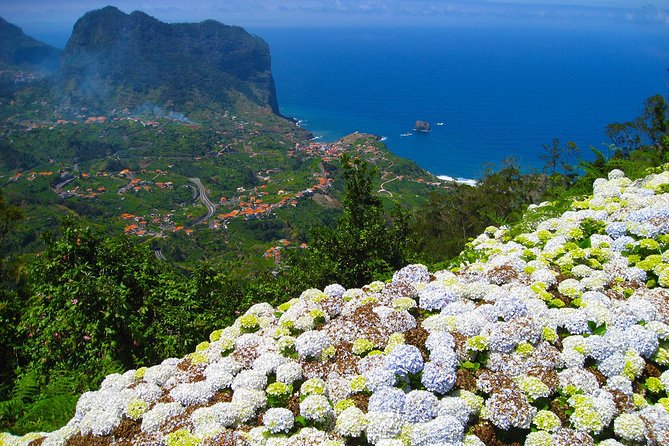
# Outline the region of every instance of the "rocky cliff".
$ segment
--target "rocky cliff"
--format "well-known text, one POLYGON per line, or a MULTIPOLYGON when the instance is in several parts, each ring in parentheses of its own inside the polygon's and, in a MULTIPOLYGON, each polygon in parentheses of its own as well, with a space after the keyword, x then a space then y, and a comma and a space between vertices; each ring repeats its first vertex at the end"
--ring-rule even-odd
POLYGON ((166 24, 138 10, 128 15, 111 6, 87 13, 77 21, 62 56, 62 67, 58 74, 56 93, 65 104, 93 109, 105 109, 141 106, 147 104, 183 109, 195 104, 213 101, 229 107, 244 101, 279 112, 271 73, 269 48, 263 40, 250 34, 240 27, 227 26, 210 19, 200 23, 166 24))

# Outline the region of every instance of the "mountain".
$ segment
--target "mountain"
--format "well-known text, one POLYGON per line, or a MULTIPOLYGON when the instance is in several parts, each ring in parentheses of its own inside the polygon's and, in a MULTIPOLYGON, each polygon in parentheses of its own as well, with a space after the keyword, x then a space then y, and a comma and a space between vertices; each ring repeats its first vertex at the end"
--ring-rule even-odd
POLYGON ((55 70, 58 66, 59 62, 60 50, 38 41, 28 36, 18 27, 0 18, 0 66, 32 70, 49 71, 55 70))
POLYGON ((90 110, 110 110, 114 108, 135 108, 150 104, 168 108, 177 107, 185 110, 214 102, 229 108, 245 103, 270 109, 275 114, 279 113, 274 83, 270 70, 271 63, 268 45, 261 39, 248 33, 242 27, 228 26, 212 20, 196 23, 167 24, 139 11, 126 14, 114 7, 110 6, 87 13, 77 21, 63 53, 61 69, 57 75, 55 92, 66 105, 86 107, 90 110))

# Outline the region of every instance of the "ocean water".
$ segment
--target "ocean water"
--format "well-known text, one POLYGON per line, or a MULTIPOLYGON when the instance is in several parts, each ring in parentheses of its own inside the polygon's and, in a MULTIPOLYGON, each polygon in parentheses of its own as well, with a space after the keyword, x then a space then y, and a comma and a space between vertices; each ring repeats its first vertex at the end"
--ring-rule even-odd
POLYGON ((326 142, 356 131, 367 132, 386 137, 386 144, 396 154, 413 160, 434 174, 470 178, 478 178, 487 166, 498 167, 505 158, 515 158, 524 169, 541 168, 542 145, 551 143, 553 138, 577 142, 585 159, 591 158, 590 146, 606 150, 605 126, 609 123, 629 120, 639 115, 645 98, 654 94, 667 94, 667 70, 669 66, 669 27, 648 28, 622 24, 603 28, 599 26, 504 26, 488 24, 430 28, 347 28, 259 29, 251 31, 268 41, 271 50, 273 71, 281 113, 304 121, 303 126, 326 142), (430 121, 433 132, 419 133, 411 130, 417 119, 430 121), (414 135, 402 137, 408 131, 414 135))

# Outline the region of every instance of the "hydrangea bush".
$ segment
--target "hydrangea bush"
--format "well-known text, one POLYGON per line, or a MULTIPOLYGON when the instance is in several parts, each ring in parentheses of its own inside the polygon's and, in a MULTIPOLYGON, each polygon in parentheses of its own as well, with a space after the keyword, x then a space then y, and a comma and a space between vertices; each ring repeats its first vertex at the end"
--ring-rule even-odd
POLYGON ((81 395, 74 418, 64 427, 52 433, 35 433, 20 437, 0 433, 0 445, 134 444, 139 445, 188 445, 233 444, 257 446, 362 444, 407 446, 495 444, 502 440, 527 445, 669 445, 669 193, 669 172, 660 169, 643 179, 632 182, 617 170, 594 182, 594 195, 577 200, 562 216, 537 222, 530 231, 512 237, 509 228, 489 228, 468 246, 470 260, 451 270, 430 272, 422 265, 410 265, 394 274, 391 283, 375 282, 362 288, 347 290, 335 283, 322 291, 312 289, 274 309, 266 303, 253 306, 230 327, 217 330, 189 356, 107 377, 99 390, 81 395))

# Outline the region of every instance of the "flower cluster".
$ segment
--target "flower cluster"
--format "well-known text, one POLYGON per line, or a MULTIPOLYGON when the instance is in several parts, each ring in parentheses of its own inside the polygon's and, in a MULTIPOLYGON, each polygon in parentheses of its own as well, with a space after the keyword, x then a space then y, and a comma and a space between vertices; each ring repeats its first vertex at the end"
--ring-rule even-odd
MULTIPOLYGON (((99 390, 82 394, 70 424, 54 432, 17 437, 0 433, 0 444, 27 445, 36 439, 46 446, 66 444, 75 434, 94 444, 97 437, 126 434, 128 444, 213 444, 224 438, 255 446, 306 445, 342 446, 363 437, 374 446, 480 445, 496 439, 478 437, 472 432, 526 431, 525 445, 574 445, 669 444, 669 194, 664 193, 669 182, 669 172, 661 168, 645 178, 633 182, 616 170, 593 184, 593 195, 575 202, 563 215, 532 222, 532 230, 489 227, 467 247, 471 262, 431 274, 424 265, 410 265, 396 272, 391 283, 378 282, 348 290, 337 284, 307 291, 274 309, 267 303, 254 305, 231 326, 215 331, 186 358, 165 360, 159 365, 107 376, 99 390)), ((542 203, 529 211, 539 216, 551 203, 542 203)))

